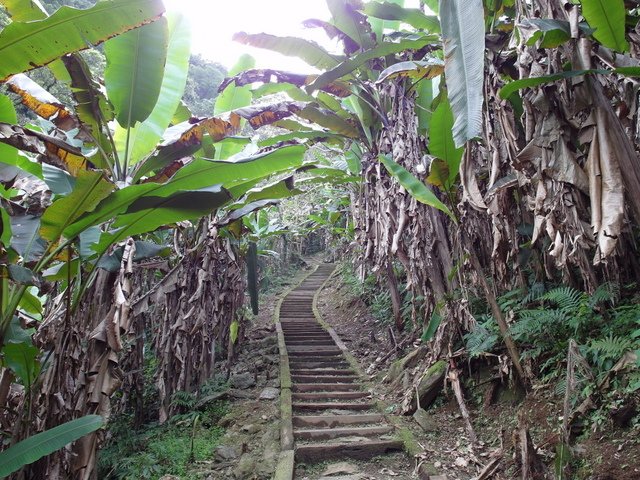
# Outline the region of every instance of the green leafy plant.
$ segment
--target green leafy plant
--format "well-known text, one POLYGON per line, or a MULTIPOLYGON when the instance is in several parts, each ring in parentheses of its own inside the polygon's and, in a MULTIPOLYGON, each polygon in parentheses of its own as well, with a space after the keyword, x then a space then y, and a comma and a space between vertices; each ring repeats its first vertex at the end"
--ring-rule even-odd
POLYGON ((60 425, 49 430, 36 434, 0 452, 0 476, 4 477, 37 460, 56 451, 103 426, 103 418, 98 415, 89 415, 60 425))

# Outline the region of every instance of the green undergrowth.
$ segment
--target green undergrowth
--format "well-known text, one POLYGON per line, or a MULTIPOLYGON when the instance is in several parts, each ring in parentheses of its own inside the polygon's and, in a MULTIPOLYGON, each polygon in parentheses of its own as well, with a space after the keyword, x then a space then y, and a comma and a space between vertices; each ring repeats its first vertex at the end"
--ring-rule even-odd
POLYGON ((228 410, 224 402, 216 402, 209 409, 192 416, 181 416, 162 425, 150 424, 138 431, 132 430, 129 421, 122 416, 110 426, 111 439, 106 447, 101 450, 99 458, 99 478, 124 480, 143 479, 153 480, 168 474, 187 479, 198 478, 189 474, 194 462, 212 459, 214 449, 225 430, 216 425, 217 421, 228 410))
POLYGON ((193 479, 198 478, 193 471, 195 462, 211 460, 216 447, 225 430, 218 426, 218 422, 229 410, 228 402, 219 400, 206 401, 209 397, 227 386, 216 379, 205 385, 199 395, 179 391, 173 396, 172 405, 180 411, 161 426, 157 421, 150 421, 137 430, 133 428, 133 418, 128 414, 121 414, 112 419, 109 425, 107 443, 99 452, 99 478, 106 480, 132 480, 136 479, 155 480, 165 475, 174 475, 184 479, 193 479))
MULTIPOLYGON (((627 354, 634 353, 640 358, 640 298, 635 284, 621 287, 612 283, 603 284, 591 294, 566 286, 550 286, 536 282, 528 290, 518 289, 506 293, 498 298, 498 303, 509 323, 509 331, 520 352, 522 362, 532 370, 537 383, 550 386, 557 398, 564 398, 568 385, 567 362, 570 355, 575 365, 569 387, 570 407, 575 408, 588 397, 595 395, 597 406, 588 416, 590 430, 603 430, 611 426, 610 412, 640 397, 640 360, 612 374, 611 369, 627 354), (577 353, 569 353, 570 340, 575 342, 579 358, 574 358, 577 353)), ((486 311, 474 312, 478 323, 465 337, 465 345, 470 357, 482 357, 489 353, 499 353, 504 348, 496 320, 486 311)), ((630 421, 631 426, 640 424, 640 416, 630 421)))
MULTIPOLYGON (((350 297, 361 299, 367 306, 371 314, 379 325, 387 326, 393 324, 393 311, 391 297, 388 288, 380 283, 376 276, 372 274, 367 275, 362 283, 355 270, 352 262, 342 262, 339 266, 339 270, 342 282, 347 293, 350 297)), ((410 323, 411 319, 411 309, 410 294, 406 293, 404 295, 402 309, 402 316, 405 323, 410 323)), ((400 282, 399 287, 399 291, 404 292, 404 285, 400 282)), ((398 278, 402 277, 401 272, 396 272, 398 278)))

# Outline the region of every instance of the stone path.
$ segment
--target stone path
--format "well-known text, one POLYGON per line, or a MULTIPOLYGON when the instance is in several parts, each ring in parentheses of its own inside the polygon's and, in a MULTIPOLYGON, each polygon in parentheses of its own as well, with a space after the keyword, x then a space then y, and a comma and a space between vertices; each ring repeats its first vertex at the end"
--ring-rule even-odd
POLYGON ((280 343, 283 428, 282 449, 291 448, 294 452, 295 462, 308 464, 346 458, 363 460, 402 449, 403 443, 393 438, 393 429, 376 409, 375 403, 368 392, 364 391, 358 375, 349 364, 344 355, 345 347, 333 330, 323 328, 314 315, 313 306, 314 295, 334 270, 335 266, 330 264, 322 264, 284 298, 280 306, 278 330, 280 343))

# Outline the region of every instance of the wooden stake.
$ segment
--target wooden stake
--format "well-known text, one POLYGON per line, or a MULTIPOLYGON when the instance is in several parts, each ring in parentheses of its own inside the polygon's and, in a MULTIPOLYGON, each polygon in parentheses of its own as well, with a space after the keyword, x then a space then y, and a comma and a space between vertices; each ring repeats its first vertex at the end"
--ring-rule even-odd
POLYGON ((495 318, 497 322, 504 342, 507 348, 509 356, 515 368, 520 385, 526 390, 529 384, 529 380, 524 371, 521 365, 519 352, 509 333, 509 328, 501 311, 496 298, 492 290, 487 283, 483 270, 478 260, 477 256, 474 251, 469 257, 473 267, 485 292, 486 297, 495 318))
POLYGON ((472 444, 477 444, 477 438, 470 420, 470 416, 466 406, 462 390, 459 379, 459 372, 456 368, 454 363, 450 360, 450 367, 448 375, 449 381, 450 381, 454 392, 463 418, 472 444))
POLYGON ((490 456, 494 457, 485 466, 481 471, 477 477, 475 477, 475 480, 486 480, 490 479, 497 469, 501 460, 502 460, 503 452, 501 448, 495 452, 490 456))

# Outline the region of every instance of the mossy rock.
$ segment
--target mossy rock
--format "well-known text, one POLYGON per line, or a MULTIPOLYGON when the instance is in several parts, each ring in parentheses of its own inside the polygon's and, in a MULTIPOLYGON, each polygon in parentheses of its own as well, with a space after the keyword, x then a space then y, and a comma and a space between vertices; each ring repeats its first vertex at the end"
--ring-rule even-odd
POLYGON ((421 346, 404 357, 392 363, 388 371, 386 378, 386 382, 392 383, 399 379, 405 369, 411 368, 415 367, 422 358, 424 358, 428 351, 427 347, 421 346))
MULTIPOLYGON (((419 401, 419 406, 424 409, 428 408, 435 400, 443 387, 446 368, 447 364, 445 360, 440 360, 436 362, 426 370, 419 383, 417 389, 417 394, 419 401)), ((418 407, 418 403, 414 397, 414 401, 412 405, 412 414, 418 407)))

